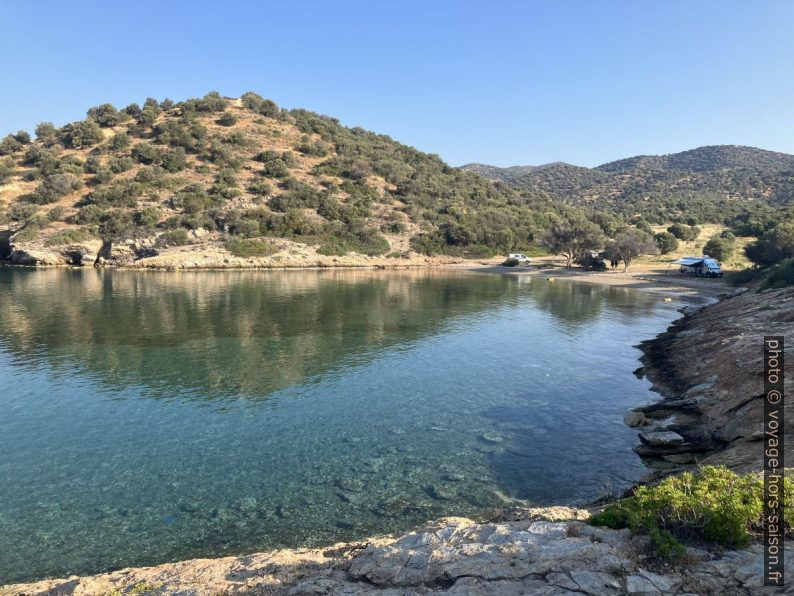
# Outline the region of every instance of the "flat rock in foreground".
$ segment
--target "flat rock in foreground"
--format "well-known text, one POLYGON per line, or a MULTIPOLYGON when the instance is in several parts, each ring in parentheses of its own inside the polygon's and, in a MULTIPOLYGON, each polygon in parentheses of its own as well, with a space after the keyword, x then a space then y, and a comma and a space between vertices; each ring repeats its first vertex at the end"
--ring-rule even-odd
MULTIPOLYGON (((318 549, 283 550, 237 557, 172 563, 146 568, 127 569, 89 577, 52 580, 0 588, 0 594, 102 594, 139 593, 196 595, 230 593, 275 594, 385 594, 394 595, 433 594, 545 594, 709 593, 730 594, 784 593, 784 589, 764 588, 761 582, 763 556, 759 545, 743 551, 729 551, 719 556, 690 549, 691 562, 685 567, 654 568, 645 537, 631 537, 628 531, 596 528, 579 521, 547 521, 542 514, 514 516, 528 519, 480 524, 464 518, 445 518, 398 537, 388 537, 318 549)), ((786 556, 786 575, 794 578, 794 557, 786 556)), ((794 542, 787 545, 787 555, 794 552, 794 542)), ((570 517, 581 517, 576 510, 570 517)))

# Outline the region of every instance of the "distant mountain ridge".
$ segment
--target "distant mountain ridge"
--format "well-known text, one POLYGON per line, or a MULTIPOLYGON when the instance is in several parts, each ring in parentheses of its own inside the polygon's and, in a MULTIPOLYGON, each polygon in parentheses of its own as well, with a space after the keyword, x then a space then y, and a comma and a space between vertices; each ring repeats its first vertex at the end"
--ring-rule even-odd
POLYGON ((774 205, 794 204, 794 155, 737 145, 703 146, 675 154, 635 156, 588 168, 560 162, 539 166, 514 166, 510 168, 498 168, 481 164, 469 164, 461 167, 506 183, 520 192, 543 196, 572 205, 603 208, 629 215, 651 210, 662 219, 690 204, 695 202, 715 216, 727 202, 754 201, 774 205))
POLYGON ((740 168, 777 169, 794 169, 794 155, 745 146, 733 145, 716 145, 702 147, 673 154, 659 155, 643 155, 615 161, 600 165, 596 169, 608 172, 624 172, 642 168, 695 172, 706 172, 740 168))
POLYGON ((503 168, 479 163, 472 163, 461 166, 461 169, 467 170, 494 179, 504 181, 509 181, 530 173, 536 170, 543 169, 560 165, 571 165, 564 162, 552 162, 547 164, 543 164, 536 166, 512 166, 503 168))

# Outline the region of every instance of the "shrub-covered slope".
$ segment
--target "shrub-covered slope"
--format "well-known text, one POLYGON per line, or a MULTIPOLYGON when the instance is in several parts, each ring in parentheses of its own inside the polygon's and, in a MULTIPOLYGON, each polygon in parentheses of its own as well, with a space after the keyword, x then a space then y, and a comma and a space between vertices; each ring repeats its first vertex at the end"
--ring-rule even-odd
POLYGON ((703 147, 670 155, 654 156, 643 155, 604 164, 595 168, 585 168, 563 163, 557 163, 535 168, 517 167, 500 169, 476 164, 463 167, 505 182, 520 192, 538 195, 576 206, 585 206, 629 217, 639 214, 651 222, 664 223, 688 215, 703 221, 721 221, 726 217, 740 212, 750 204, 788 205, 794 203, 794 156, 750 147, 727 145, 703 147))
POLYGON ((385 255, 404 258, 411 249, 427 254, 438 253, 474 255, 528 246, 556 215, 549 201, 530 202, 515 191, 480 176, 448 166, 441 159, 366 130, 342 126, 337 120, 302 110, 287 111, 251 92, 233 100, 213 93, 182 102, 148 100, 119 110, 107 103, 88 110, 87 119, 58 128, 46 122, 37 126, 35 140, 23 131, 0 140, 0 256, 31 264, 96 259, 122 264, 155 259, 160 252, 213 250, 244 259, 298 251, 313 255, 385 255))

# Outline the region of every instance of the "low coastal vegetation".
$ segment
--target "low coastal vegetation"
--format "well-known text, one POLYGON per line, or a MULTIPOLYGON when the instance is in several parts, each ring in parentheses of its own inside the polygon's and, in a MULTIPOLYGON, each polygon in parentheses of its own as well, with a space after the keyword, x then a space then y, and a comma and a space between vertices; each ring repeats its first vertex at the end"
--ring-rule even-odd
POLYGON ((236 256, 243 257, 253 257, 268 256, 274 254, 279 249, 270 242, 266 240, 255 238, 231 238, 226 243, 226 247, 229 252, 236 256))
MULTIPOLYGON (((634 532, 647 534, 653 540, 658 557, 671 558, 681 556, 686 552, 682 542, 701 541, 727 547, 745 547, 761 530, 764 488, 762 476, 758 473, 738 474, 722 466, 705 466, 695 472, 686 472, 665 478, 655 486, 642 485, 636 488, 632 496, 610 504, 602 511, 591 518, 590 523, 615 529, 628 528, 634 532)), ((781 523, 789 535, 794 529, 791 516, 794 509, 794 470, 787 469, 784 484, 785 499, 783 509, 788 513, 781 523)))

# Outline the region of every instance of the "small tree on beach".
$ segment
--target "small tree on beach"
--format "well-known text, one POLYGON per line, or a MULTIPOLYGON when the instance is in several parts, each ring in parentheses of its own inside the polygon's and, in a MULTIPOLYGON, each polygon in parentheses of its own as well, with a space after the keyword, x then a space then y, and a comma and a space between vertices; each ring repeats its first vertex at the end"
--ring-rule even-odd
POLYGON ((659 248, 651 235, 638 229, 629 229, 617 235, 613 241, 609 243, 605 252, 609 259, 622 260, 624 264, 624 271, 626 271, 633 260, 640 255, 652 255, 659 254, 659 248))
POLYGON ((598 225, 580 217, 568 217, 551 225, 544 235, 543 244, 551 253, 562 255, 567 259, 566 268, 571 268, 573 261, 589 250, 596 250, 603 246, 604 237, 601 229, 598 225))

